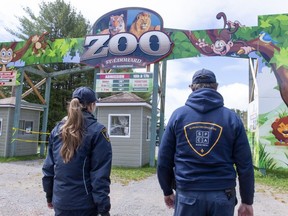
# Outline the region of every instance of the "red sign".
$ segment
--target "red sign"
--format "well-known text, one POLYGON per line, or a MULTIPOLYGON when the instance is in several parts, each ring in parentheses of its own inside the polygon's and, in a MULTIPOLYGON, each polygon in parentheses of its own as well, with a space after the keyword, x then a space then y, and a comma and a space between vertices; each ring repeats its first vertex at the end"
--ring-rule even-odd
POLYGON ((16 85, 16 76, 17 72, 15 71, 2 71, 4 72, 0 72, 0 86, 12 86, 16 85))

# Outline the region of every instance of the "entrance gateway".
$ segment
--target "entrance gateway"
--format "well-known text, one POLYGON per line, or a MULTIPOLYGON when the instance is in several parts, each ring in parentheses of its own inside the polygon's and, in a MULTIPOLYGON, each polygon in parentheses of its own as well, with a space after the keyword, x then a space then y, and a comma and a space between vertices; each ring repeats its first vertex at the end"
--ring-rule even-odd
MULTIPOLYGON (((46 39, 47 31, 41 35, 33 35, 26 41, 0 43, 1 51, 0 62, 2 66, 0 74, 0 98, 9 97, 3 93, 3 88, 15 87, 16 92, 15 109, 13 125, 14 130, 19 128, 19 122, 22 86, 24 79, 31 85, 31 91, 35 92, 39 99, 43 110, 43 115, 41 131, 41 147, 40 154, 44 154, 48 116, 48 112, 51 82, 51 78, 68 73, 85 72, 94 70, 94 89, 101 93, 101 88, 97 87, 97 76, 112 69, 145 68, 147 72, 152 72, 153 76, 152 99, 152 113, 150 147, 150 165, 154 166, 157 119, 157 102, 159 96, 160 102, 160 139, 164 126, 165 85, 166 79, 166 62, 175 59, 208 56, 219 56, 237 58, 246 58, 249 63, 249 91, 248 132, 252 138, 251 146, 253 153, 255 166, 265 169, 265 159, 260 154, 266 153, 274 160, 278 167, 285 166, 288 160, 288 118, 287 114, 288 96, 288 44, 286 22, 288 14, 264 15, 258 17, 258 26, 247 27, 238 21, 229 20, 223 12, 216 14, 216 19, 223 23, 223 29, 198 30, 194 31, 186 30, 180 30, 165 28, 161 16, 157 13, 149 9, 132 7, 119 9, 109 12, 98 19, 93 26, 92 35, 83 36, 83 38, 65 38, 52 41, 46 39), (32 67, 29 65, 68 62, 88 65, 87 66, 61 72, 47 73, 32 67), (35 85, 31 81, 26 73, 33 73, 42 76, 43 80, 35 85), (36 88, 46 83, 45 96, 40 95, 36 88), (161 75, 161 85, 159 85, 158 75, 161 75), (53 52, 59 48, 62 52, 53 52), (153 64, 153 71, 149 71, 153 64), (53 56, 52 52, 59 54, 53 56)), ((2 134, 6 127, 2 117, 0 108, 0 144, 6 146, 6 156, 14 156, 16 145, 25 145, 15 132, 10 139, 4 140, 2 134)), ((142 91, 146 88, 133 89, 129 88, 124 91, 142 91)))

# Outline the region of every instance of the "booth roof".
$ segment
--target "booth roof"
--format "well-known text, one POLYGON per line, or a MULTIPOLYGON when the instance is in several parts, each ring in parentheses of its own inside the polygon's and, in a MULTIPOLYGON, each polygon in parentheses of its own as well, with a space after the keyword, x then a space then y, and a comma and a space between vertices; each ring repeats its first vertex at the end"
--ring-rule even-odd
MULTIPOLYGON (((15 106, 15 102, 16 98, 14 97, 7 97, 9 98, 0 99, 0 105, 11 105, 15 106)), ((24 100, 21 100, 21 103, 26 103, 27 105, 28 102, 24 100)))
MULTIPOLYGON (((15 107, 15 103, 16 99, 15 97, 7 97, 9 98, 0 99, 0 107, 15 107)), ((43 111, 43 107, 40 105, 35 104, 27 102, 28 101, 22 100, 21 101, 21 107, 23 108, 35 110, 43 111)))
POLYGON ((128 92, 123 92, 104 98, 100 98, 98 103, 140 103, 146 103, 146 101, 140 97, 132 93, 128 92))

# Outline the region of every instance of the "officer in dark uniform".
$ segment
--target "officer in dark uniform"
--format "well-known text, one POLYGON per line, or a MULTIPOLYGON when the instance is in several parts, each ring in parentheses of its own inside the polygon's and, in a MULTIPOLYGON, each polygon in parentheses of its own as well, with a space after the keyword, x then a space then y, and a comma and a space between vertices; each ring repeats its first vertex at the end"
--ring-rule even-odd
POLYGON ((233 216, 236 203, 236 194, 235 190, 237 174, 238 175, 241 201, 238 211, 238 216, 253 216, 254 180, 254 173, 252 161, 251 151, 245 130, 241 120, 237 114, 224 106, 223 98, 217 91, 218 86, 214 72, 202 68, 193 75, 191 88, 193 92, 189 96, 184 106, 179 108, 174 111, 170 118, 160 143, 158 156, 157 171, 159 182, 164 194, 164 201, 169 208, 175 208, 174 212, 174 216, 233 216), (176 184, 176 195, 175 197, 173 191, 174 179, 176 184))
POLYGON ((72 99, 69 105, 67 117, 57 124, 50 134, 49 143, 48 154, 42 169, 44 175, 42 179, 44 191, 46 192, 47 203, 49 208, 54 208, 55 215, 68 216, 109 216, 110 207, 111 207, 109 194, 110 192, 110 179, 112 156, 111 144, 105 127, 97 121, 93 114, 96 107, 96 98, 95 93, 91 88, 85 87, 79 87, 73 92, 72 99))

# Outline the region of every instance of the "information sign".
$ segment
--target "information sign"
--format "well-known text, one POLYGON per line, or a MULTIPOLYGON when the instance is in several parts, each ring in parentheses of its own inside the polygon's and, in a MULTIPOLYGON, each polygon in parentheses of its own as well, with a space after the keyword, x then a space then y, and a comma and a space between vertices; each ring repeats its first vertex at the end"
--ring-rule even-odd
POLYGON ((4 71, 0 72, 0 86, 12 86, 16 85, 16 76, 17 72, 15 71, 4 71))
POLYGON ((97 74, 96 79, 96 92, 148 92, 152 91, 153 83, 153 73, 149 72, 146 72, 142 73, 101 73, 97 74))

